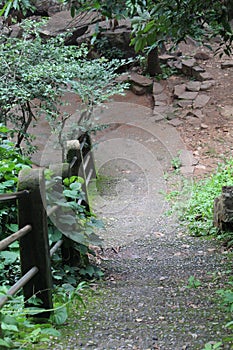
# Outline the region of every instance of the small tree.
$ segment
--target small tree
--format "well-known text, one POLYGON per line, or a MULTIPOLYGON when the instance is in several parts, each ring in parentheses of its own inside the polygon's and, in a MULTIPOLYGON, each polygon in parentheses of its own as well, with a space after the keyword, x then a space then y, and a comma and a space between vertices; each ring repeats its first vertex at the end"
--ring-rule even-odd
POLYGON ((65 124, 71 115, 61 113, 61 97, 65 91, 72 91, 79 95, 83 103, 83 112, 82 125, 76 125, 76 129, 81 127, 87 131, 93 126, 93 107, 102 102, 115 93, 122 93, 125 87, 120 84, 114 82, 116 71, 122 63, 118 61, 109 62, 101 59, 91 60, 86 59, 87 51, 86 47, 65 46, 63 35, 45 41, 39 36, 38 28, 41 24, 25 20, 22 25, 24 30, 22 39, 8 38, 1 38, 0 49, 0 58, 1 62, 0 73, 0 122, 6 124, 12 123, 16 137, 16 147, 20 148, 25 140, 27 144, 27 151, 31 152, 31 137, 28 133, 28 129, 33 121, 36 125, 37 118, 46 117, 52 129, 58 136, 58 140, 62 146, 64 136, 63 132, 65 124))

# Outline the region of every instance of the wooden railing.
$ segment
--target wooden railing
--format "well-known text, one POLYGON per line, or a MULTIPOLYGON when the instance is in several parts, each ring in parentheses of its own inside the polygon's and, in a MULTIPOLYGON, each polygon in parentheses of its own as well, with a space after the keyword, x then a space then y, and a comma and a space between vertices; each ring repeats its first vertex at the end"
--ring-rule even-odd
MULTIPOLYGON (((48 209, 46 201, 44 169, 38 168, 36 169, 24 169, 19 173, 18 189, 18 193, 0 195, 0 201, 16 201, 18 210, 18 222, 19 230, 1 241, 0 242, 0 251, 4 250, 11 244, 19 239, 21 272, 22 277, 8 290, 7 294, 0 299, 0 308, 6 303, 9 297, 15 295, 22 287, 24 296, 25 304, 29 305, 29 300, 35 294, 42 302, 40 307, 47 310, 38 314, 38 317, 46 318, 50 316, 50 311, 53 307, 52 298, 52 288, 51 257, 62 245, 65 238, 60 240, 53 246, 49 248, 48 229, 48 225, 47 218, 59 208, 58 204, 48 209)), ((67 151, 66 153, 67 163, 53 166, 61 172, 63 178, 77 175, 84 178, 83 191, 86 193, 84 205, 89 209, 88 201, 87 186, 90 180, 96 176, 90 140, 88 136, 84 136, 80 142, 77 140, 67 142, 67 151)))

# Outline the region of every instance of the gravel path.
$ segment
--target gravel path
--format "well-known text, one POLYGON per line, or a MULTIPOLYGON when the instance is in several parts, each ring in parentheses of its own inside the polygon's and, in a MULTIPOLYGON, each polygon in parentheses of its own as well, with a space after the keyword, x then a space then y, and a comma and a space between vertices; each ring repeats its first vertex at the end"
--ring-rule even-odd
MULTIPOLYGON (((71 318, 62 330, 62 340, 58 340, 58 344, 50 344, 49 349, 80 349, 111 350, 136 349, 140 350, 153 349, 167 350, 202 349, 207 342, 221 340, 228 334, 224 326, 227 321, 222 310, 216 301, 216 289, 220 287, 225 277, 223 272, 229 269, 228 255, 221 252, 213 242, 185 236, 177 225, 170 220, 163 218, 150 233, 146 239, 139 239, 121 248, 118 253, 108 247, 103 256, 102 266, 105 270, 106 275, 104 281, 98 283, 96 291, 87 300, 87 308, 74 310, 71 318), (201 284, 198 288, 187 288, 188 280, 191 275, 200 280, 201 284)), ((233 349, 230 345, 225 345, 224 349, 233 349)))
MULTIPOLYGON (((95 155, 98 172, 100 176, 100 183, 91 190, 92 208, 105 221, 106 230, 100 233, 104 239, 104 250, 101 254, 101 266, 105 271, 105 279, 94 286, 95 292, 87 297, 85 310, 76 307, 66 325, 61 328, 62 338, 48 345, 48 349, 143 350, 152 349, 167 350, 200 349, 204 348, 204 344, 210 341, 223 341, 228 332, 224 327, 227 321, 223 312, 216 300, 216 289, 220 288, 226 276, 225 271, 229 270, 229 257, 214 241, 209 241, 187 236, 175 220, 166 216, 167 205, 161 192, 166 191, 168 184, 163 176, 169 168, 171 160, 179 151, 186 155, 182 164, 185 168, 192 166, 192 161, 174 128, 163 122, 156 124, 150 113, 141 106, 133 106, 125 103, 111 106, 103 112, 101 122, 108 122, 113 125, 108 131, 97 136, 96 141, 99 145, 95 155), (190 275, 200 280, 200 286, 196 288, 187 288, 190 275)), ((233 349, 230 345, 224 345, 224 349, 233 349)))

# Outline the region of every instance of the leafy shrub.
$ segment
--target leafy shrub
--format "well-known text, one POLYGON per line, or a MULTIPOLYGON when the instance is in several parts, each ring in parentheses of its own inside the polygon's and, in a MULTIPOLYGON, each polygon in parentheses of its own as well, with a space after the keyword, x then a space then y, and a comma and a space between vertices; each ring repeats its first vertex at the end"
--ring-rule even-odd
POLYGON ((82 185, 84 181, 81 177, 75 176, 62 180, 62 178, 58 176, 53 177, 49 170, 47 173, 47 200, 49 206, 58 205, 60 209, 54 213, 50 220, 49 229, 49 238, 51 243, 61 239, 63 234, 64 235, 72 240, 72 246, 76 254, 76 263, 73 267, 64 264, 59 256, 56 256, 56 262, 53 275, 57 280, 67 281, 68 283, 75 284, 80 276, 101 277, 102 273, 97 267, 90 264, 88 257, 95 254, 93 250, 88 247, 101 245, 102 241, 95 233, 96 229, 103 228, 103 224, 102 221, 97 219, 94 214, 88 211, 85 205, 82 204, 82 200, 86 200, 85 195, 82 189, 82 185), (64 187, 61 186, 63 181, 64 187))
MULTIPOLYGON (((223 163, 218 165, 216 172, 210 176, 199 181, 194 181, 192 184, 185 182, 182 192, 176 192, 174 209, 179 210, 179 218, 192 235, 199 236, 205 236, 218 233, 216 228, 213 227, 213 211, 214 199, 221 194, 222 186, 228 186, 233 185, 233 159, 228 159, 223 163), (181 199, 185 197, 185 200, 181 199)), ((233 237, 233 233, 229 233, 228 239, 233 237)), ((171 194, 167 195, 171 198, 171 194)))
POLYGON ((39 36, 39 29, 42 24, 26 20, 21 25, 23 29, 23 39, 0 37, 0 122, 7 124, 11 121, 15 134, 17 147, 24 147, 24 151, 30 153, 35 150, 31 147, 32 143, 31 135, 27 131, 31 124, 36 125, 37 119, 44 117, 48 120, 52 131, 57 135, 59 144, 63 144, 65 124, 71 115, 61 112, 61 97, 65 91, 71 91, 78 95, 83 103, 82 108, 82 125, 77 125, 71 130, 75 133, 82 128, 89 131, 93 123, 93 108, 113 95, 124 91, 124 85, 114 82, 118 69, 124 62, 116 59, 110 62, 104 59, 87 60, 88 51, 86 47, 69 46, 65 45, 65 35, 60 35, 55 38, 51 38, 46 41, 39 36))
MULTIPOLYGON (((33 344, 40 342, 43 342, 46 349, 53 336, 54 338, 60 337, 60 333, 56 328, 57 325, 61 325, 67 320, 70 310, 75 307, 84 303, 81 293, 87 286, 85 282, 81 282, 75 287, 68 284, 64 284, 56 288, 53 301, 54 305, 50 319, 45 322, 36 323, 32 317, 38 313, 44 311, 40 307, 40 300, 35 297, 31 298, 30 303, 35 306, 28 308, 24 308, 23 297, 14 297, 0 310, 0 348, 3 349, 31 349, 33 344)), ((0 290, 0 297, 4 296, 6 291, 3 287, 0 290)))
MULTIPOLYGON (((9 140, 10 130, 1 124, 0 125, 0 194, 13 192, 16 190, 18 179, 18 175, 20 170, 31 165, 31 161, 20 153, 19 149, 15 148, 14 143, 9 140)), ((11 205, 6 210, 6 205, 0 202, 0 226, 1 232, 0 236, 2 240, 9 232, 17 230, 16 223, 17 225, 17 218, 15 204, 11 205)))
MULTIPOLYGON (((18 175, 20 170, 31 165, 31 161, 20 153, 19 149, 15 148, 14 143, 9 140, 11 131, 0 123, 0 194, 15 192, 17 187, 18 175)), ((14 283, 16 276, 19 276, 20 272, 19 263, 18 242, 14 242, 8 249, 0 253, 0 283, 9 284, 14 283)), ((0 202, 0 241, 11 233, 17 231, 18 227, 17 222, 17 211, 15 202, 0 202)))

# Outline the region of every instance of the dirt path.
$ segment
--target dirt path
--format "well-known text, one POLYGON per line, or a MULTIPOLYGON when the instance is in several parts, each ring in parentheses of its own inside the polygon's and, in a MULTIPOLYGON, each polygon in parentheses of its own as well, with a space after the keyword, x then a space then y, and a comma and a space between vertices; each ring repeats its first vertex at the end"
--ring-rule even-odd
MULTIPOLYGON (((165 213, 168 208, 163 195, 169 185, 164 175, 171 169, 171 160, 179 154, 182 159, 182 171, 187 177, 191 174, 195 163, 193 157, 197 158, 199 167, 195 167, 195 175, 201 175, 212 171, 218 160, 232 153, 232 118, 231 113, 232 71, 223 73, 216 58, 205 64, 215 74, 216 86, 210 92, 213 101, 203 110, 204 119, 195 123, 185 119, 184 115, 180 112, 181 125, 177 128, 168 124, 166 120, 155 122, 150 106, 150 99, 146 97, 136 97, 129 93, 122 99, 108 104, 107 108, 96 112, 101 123, 108 123, 111 127, 96 136, 95 141, 98 145, 95 152, 97 170, 101 180, 91 188, 91 202, 93 210, 105 221, 106 230, 100 233, 104 240, 104 250, 99 257, 99 263, 105 271, 105 279, 96 286, 94 294, 87 298, 87 310, 77 308, 62 330, 62 338, 48 345, 49 349, 141 350, 154 349, 164 350, 203 349, 206 342, 223 341, 223 349, 233 349, 232 345, 227 345, 224 339, 227 335, 225 314, 216 301, 216 290, 220 288, 229 270, 228 253, 223 251, 215 242, 189 237, 172 218, 167 218, 165 213), (201 281, 197 288, 187 288, 188 279, 192 276, 201 281), (200 123, 205 123, 208 128, 201 127, 200 123), (227 87, 229 94, 224 96, 227 87)), ((176 82, 171 78, 167 83, 167 89, 171 89, 182 78, 176 78, 176 82)), ((39 345, 35 348, 45 349, 39 345)))
MULTIPOLYGON (((112 102, 104 109, 98 112, 101 124, 107 122, 112 126, 96 136, 97 147, 95 153, 97 170, 101 179, 98 185, 91 189, 93 210, 105 221, 106 230, 100 233, 104 239, 104 251, 99 258, 102 267, 105 271, 105 280, 99 283, 95 293, 87 299, 87 307, 85 311, 78 306, 65 326, 61 330, 63 338, 49 344, 48 349, 139 350, 154 349, 167 350, 200 349, 209 341, 221 341, 228 334, 224 326, 227 321, 222 310, 216 302, 216 291, 226 276, 224 271, 228 270, 228 258, 214 242, 189 237, 183 233, 178 224, 171 218, 167 218, 164 214, 168 208, 162 193, 166 191, 168 184, 164 175, 171 167, 171 161, 180 151, 183 158, 183 169, 192 167, 193 157, 186 148, 175 128, 163 121, 155 123, 150 109, 144 106, 126 102, 112 102), (187 288, 188 280, 192 276, 201 281, 199 288, 187 288)), ((227 344, 223 349, 232 349, 227 344)))

